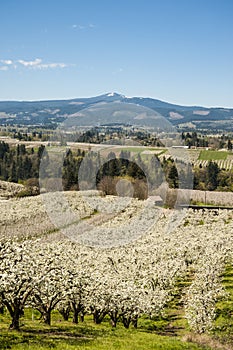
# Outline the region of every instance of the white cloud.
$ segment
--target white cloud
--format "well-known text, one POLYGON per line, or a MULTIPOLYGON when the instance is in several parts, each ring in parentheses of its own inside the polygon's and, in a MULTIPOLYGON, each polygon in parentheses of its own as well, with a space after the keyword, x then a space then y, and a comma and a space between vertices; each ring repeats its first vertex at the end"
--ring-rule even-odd
POLYGON ((50 63, 46 64, 40 64, 34 68, 42 69, 55 68, 64 68, 68 66, 67 64, 63 63, 50 63))
POLYGON ((13 63, 13 61, 11 60, 1 60, 0 62, 6 65, 12 65, 13 63))
POLYGON ((9 67, 16 69, 22 66, 27 69, 35 69, 33 70, 40 69, 54 69, 58 68, 62 69, 71 65, 66 64, 62 62, 51 62, 49 63, 43 62, 43 60, 39 58, 34 59, 36 60, 30 60, 32 61, 26 60, 24 60, 20 59, 15 61, 8 59, 10 60, 0 60, 0 64, 1 63, 5 65, 0 65, 0 69, 1 71, 5 71, 8 70, 9 67))
POLYGON ((63 63, 44 63, 41 61, 43 60, 38 58, 33 61, 18 60, 18 62, 24 66, 25 67, 27 67, 35 69, 46 69, 53 68, 51 69, 58 68, 64 68, 68 66, 67 64, 63 63))
POLYGON ((26 67, 34 67, 39 66, 42 62, 42 60, 37 58, 38 59, 36 59, 33 61, 18 60, 19 63, 26 67))
POLYGON ((85 25, 77 24, 73 24, 72 27, 74 29, 84 30, 85 29, 91 29, 96 27, 94 24, 90 23, 85 25))
POLYGON ((0 66, 0 71, 7 71, 9 69, 8 66, 0 66))
POLYGON ((78 24, 73 24, 72 27, 74 29, 85 29, 86 27, 82 25, 78 24))

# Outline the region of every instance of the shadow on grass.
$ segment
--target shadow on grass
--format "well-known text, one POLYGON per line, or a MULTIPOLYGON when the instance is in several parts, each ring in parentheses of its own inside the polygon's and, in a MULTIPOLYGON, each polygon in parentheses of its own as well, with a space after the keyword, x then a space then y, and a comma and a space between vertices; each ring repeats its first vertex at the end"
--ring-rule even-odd
POLYGON ((185 328, 181 325, 175 324, 174 321, 181 320, 182 320, 182 316, 181 318, 180 315, 174 314, 170 314, 170 315, 158 317, 152 317, 151 319, 145 318, 142 320, 140 322, 139 330, 142 332, 153 333, 159 335, 166 336, 175 337, 179 335, 179 331, 183 330, 185 328))
POLYGON ((107 330, 101 329, 96 329, 88 326, 88 327, 83 326, 82 328, 76 327, 71 328, 70 326, 64 327, 55 327, 39 329, 26 328, 22 328, 19 332, 13 331, 7 331, 3 332, 0 336, 0 349, 11 349, 14 345, 21 344, 25 344, 25 348, 31 345, 37 345, 41 347, 50 348, 56 348, 59 343, 64 342, 69 345, 76 346, 83 346, 91 342, 98 337, 102 337, 108 333, 107 330))
POLYGON ((88 343, 93 340, 93 339, 80 336, 69 335, 65 335, 59 334, 59 336, 48 336, 50 337, 35 336, 28 334, 23 334, 22 336, 18 337, 13 337, 9 335, 8 336, 0 337, 0 349, 10 349, 15 345, 24 344, 29 346, 36 345, 47 348, 56 348, 58 344, 62 341, 63 341, 68 345, 78 346, 87 344, 88 343))

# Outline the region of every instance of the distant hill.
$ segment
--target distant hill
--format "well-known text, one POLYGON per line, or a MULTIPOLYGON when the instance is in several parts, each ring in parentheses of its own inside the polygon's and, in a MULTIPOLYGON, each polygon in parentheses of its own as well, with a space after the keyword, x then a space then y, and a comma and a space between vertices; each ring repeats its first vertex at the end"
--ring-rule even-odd
MULTIPOLYGON (((56 127, 61 122, 69 118, 73 118, 82 110, 91 107, 98 107, 99 111, 110 110, 110 104, 114 103, 114 107, 126 108, 126 104, 131 105, 149 108, 155 112, 154 116, 162 115, 173 125, 184 129, 189 128, 199 129, 232 131, 233 115, 233 109, 219 108, 207 108, 199 106, 185 106, 177 105, 151 98, 137 97, 128 97, 114 92, 105 94, 99 96, 87 98, 79 98, 67 100, 29 101, 0 101, 0 125, 16 125, 56 127), (106 108, 100 108, 101 105, 106 108)), ((93 119, 89 115, 88 124, 93 126, 108 122, 119 122, 119 118, 113 116, 109 119, 107 115, 97 120, 93 119)), ((125 122, 133 125, 137 125, 138 121, 125 115, 125 122)), ((147 118, 141 118, 148 126, 147 118)))

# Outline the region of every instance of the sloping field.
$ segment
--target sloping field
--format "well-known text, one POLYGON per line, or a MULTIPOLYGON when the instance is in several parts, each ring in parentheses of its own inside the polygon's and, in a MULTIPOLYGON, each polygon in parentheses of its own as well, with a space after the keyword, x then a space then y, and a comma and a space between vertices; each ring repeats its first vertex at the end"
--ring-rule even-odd
POLYGON ((25 305, 24 315, 20 319, 21 332, 7 331, 11 320, 9 311, 0 316, 1 341, 2 348, 42 350, 51 348, 60 349, 99 349, 146 350, 151 349, 174 350, 215 350, 231 350, 233 345, 232 330, 232 280, 233 212, 229 210, 210 210, 194 212, 193 210, 172 210, 160 208, 147 201, 109 196, 105 197, 82 195, 78 192, 66 192, 62 198, 59 193, 3 201, 0 215, 1 231, 1 252, 3 257, 0 261, 1 291, 5 302, 22 288, 21 298, 29 287, 31 294, 25 305), (76 325, 72 324, 73 311, 71 310, 67 321, 63 321, 59 311, 72 301, 82 304, 85 321, 76 325), (52 314, 52 326, 42 324, 44 317, 40 302, 44 307, 54 300, 58 301, 54 305, 52 314), (94 324, 92 319, 103 312, 104 318, 94 324), (55 219, 60 220, 60 230, 51 223, 55 219), (70 208, 76 215, 70 217, 70 208), (32 298, 36 292, 39 298, 32 298), (131 325, 128 329, 126 321, 131 325), (62 223, 63 218, 68 220, 62 223), (56 274, 50 272, 55 270, 56 274))
POLYGON ((203 150, 200 151, 198 150, 189 150, 190 157, 190 161, 194 164, 195 168, 201 165, 204 167, 208 165, 209 161, 212 161, 218 164, 219 168, 222 169, 229 170, 233 168, 233 154, 226 151, 203 150))

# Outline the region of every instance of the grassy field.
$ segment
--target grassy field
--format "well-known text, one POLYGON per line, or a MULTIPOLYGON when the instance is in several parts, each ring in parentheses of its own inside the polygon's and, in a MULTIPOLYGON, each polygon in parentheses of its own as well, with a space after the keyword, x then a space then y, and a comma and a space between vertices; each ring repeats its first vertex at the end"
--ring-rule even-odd
POLYGON ((179 350, 197 350, 203 349, 210 350, 210 347, 203 347, 183 340, 178 336, 170 336, 155 334, 162 329, 164 325, 162 321, 156 322, 145 320, 140 321, 138 330, 131 328, 127 331, 120 323, 116 328, 112 328, 107 319, 100 325, 95 325, 92 321, 90 317, 86 317, 85 322, 74 325, 69 321, 62 321, 58 313, 53 313, 53 323, 51 327, 43 325, 37 320, 31 321, 31 311, 27 309, 25 316, 22 320, 23 324, 22 331, 18 332, 12 331, 8 331, 6 323, 9 320, 7 316, 1 317, 0 349, 37 350, 45 349, 70 350, 78 349, 91 350, 111 350, 115 349, 124 350, 179 350))
POLYGON ((199 160, 205 160, 209 161, 212 160, 212 161, 217 160, 226 160, 228 155, 228 152, 222 151, 206 150, 202 150, 199 155, 199 160))

